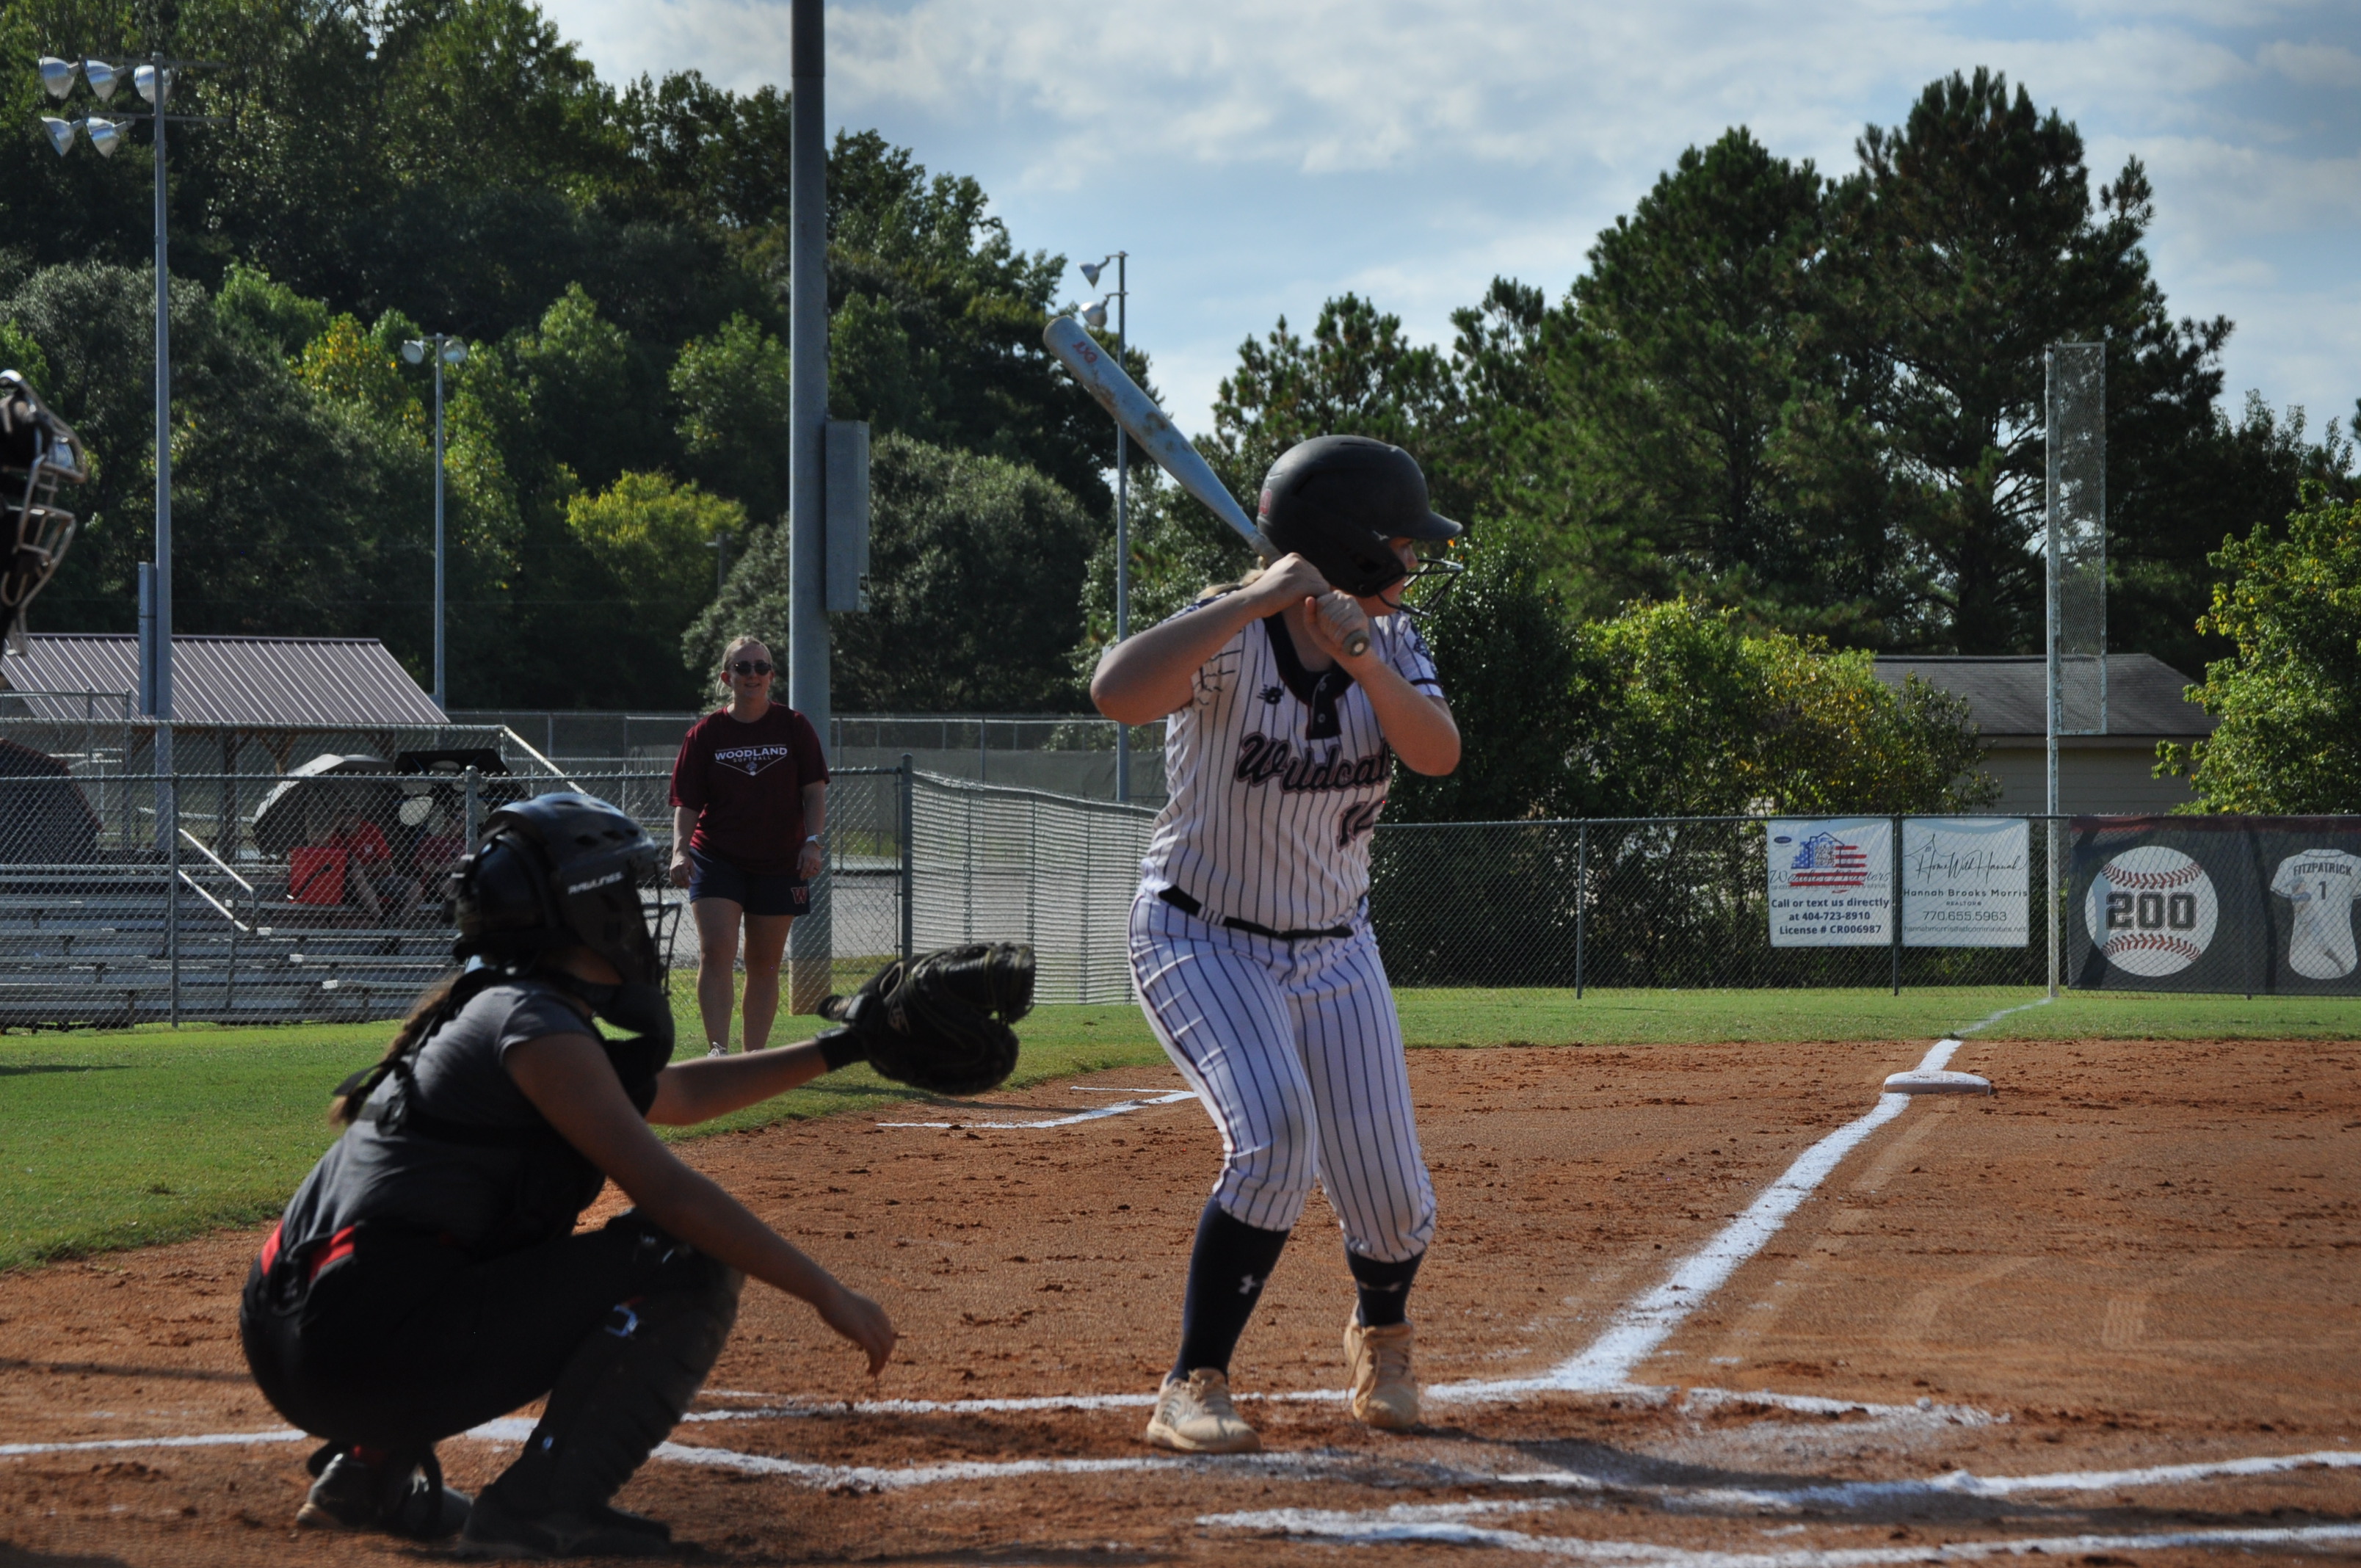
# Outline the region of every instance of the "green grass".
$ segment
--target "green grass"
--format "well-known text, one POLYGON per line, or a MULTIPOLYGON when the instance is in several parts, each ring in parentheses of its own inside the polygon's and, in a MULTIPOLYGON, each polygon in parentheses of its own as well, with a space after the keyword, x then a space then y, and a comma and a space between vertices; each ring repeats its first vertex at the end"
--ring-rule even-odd
MULTIPOLYGON (((333 1134, 322 1118, 330 1088, 377 1056, 391 1027, 381 1024, 263 1028, 202 1027, 0 1037, 0 1268, 73 1254, 178 1239, 225 1225, 258 1223, 276 1212, 333 1134)), ((1421 991, 1399 998, 1406 1036, 1413 1046, 1594 1045, 1779 1040, 1929 1039, 2040 995, 2024 988, 1905 992, 1624 991, 1421 991)), ((2361 1035, 2361 1001, 2070 992, 2054 1003, 2001 1020, 1986 1037, 2277 1038, 2361 1035)), ((1027 1022, 1017 1087, 1105 1069, 1161 1063, 1163 1058, 1134 1007, 1044 1006, 1027 1022)), ((858 1068, 709 1125, 703 1133, 878 1107, 910 1096, 858 1068)))

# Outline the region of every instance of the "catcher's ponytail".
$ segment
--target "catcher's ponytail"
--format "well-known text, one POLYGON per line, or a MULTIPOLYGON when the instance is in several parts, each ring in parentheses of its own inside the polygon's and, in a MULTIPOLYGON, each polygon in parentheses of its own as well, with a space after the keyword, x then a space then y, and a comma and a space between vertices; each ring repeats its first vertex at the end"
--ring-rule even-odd
MULTIPOLYGON (((463 1006, 467 997, 458 994, 463 981, 468 978, 468 971, 453 973, 425 992, 401 1025, 378 1064, 349 1077, 339 1085, 330 1103, 328 1120, 332 1125, 352 1124, 370 1094, 402 1058, 414 1052, 434 1030, 463 1006)), ((468 995, 481 986, 468 986, 468 995)))

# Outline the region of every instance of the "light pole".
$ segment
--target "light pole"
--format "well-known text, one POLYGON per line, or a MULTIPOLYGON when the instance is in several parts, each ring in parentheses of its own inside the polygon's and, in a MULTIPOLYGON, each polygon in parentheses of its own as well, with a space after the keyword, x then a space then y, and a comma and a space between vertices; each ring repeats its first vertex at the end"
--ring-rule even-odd
POLYGON ((433 701, 438 708, 446 708, 445 603, 446 565, 445 476, 445 367, 464 364, 468 352, 464 342, 439 332, 419 340, 406 340, 401 346, 402 357, 414 367, 432 358, 434 366, 434 561, 433 640, 433 701))
MULTIPOLYGON (((1128 636, 1127 434, 1118 422, 1116 462, 1116 575, 1115 635, 1118 643, 1128 636)), ((1102 331, 1106 323, 1106 300, 1116 301, 1117 364, 1122 363, 1126 350, 1127 304, 1126 252, 1119 250, 1094 263, 1082 263, 1079 269, 1093 289, 1108 263, 1113 262, 1117 272, 1117 289, 1082 309, 1082 317, 1087 326, 1102 331)), ((1127 804, 1130 795, 1128 726, 1117 725, 1115 799, 1127 804)))
POLYGON ((77 76, 86 82, 102 105, 109 103, 127 74, 149 111, 71 120, 43 115, 44 128, 60 158, 69 153, 79 131, 104 158, 122 145, 124 125, 144 119, 152 122, 154 167, 153 214, 154 324, 155 557, 153 567, 153 638, 151 683, 143 683, 147 711, 158 720, 158 773, 172 772, 170 721, 172 714, 169 280, 166 161, 167 123, 219 124, 220 116, 171 115, 165 112, 177 77, 184 71, 221 69, 215 62, 181 60, 153 53, 136 64, 93 57, 75 61, 44 56, 38 64, 43 85, 52 98, 62 102, 71 94, 77 76))

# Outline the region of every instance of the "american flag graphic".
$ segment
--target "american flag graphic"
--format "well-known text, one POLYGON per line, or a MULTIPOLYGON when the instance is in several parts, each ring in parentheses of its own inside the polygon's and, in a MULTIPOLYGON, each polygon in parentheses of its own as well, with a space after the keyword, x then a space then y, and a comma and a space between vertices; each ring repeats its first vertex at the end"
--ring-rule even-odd
POLYGON ((1802 840, 1791 864, 1790 886, 1854 888, 1864 885, 1868 871, 1868 855, 1860 846, 1839 840, 1830 834, 1822 833, 1802 840))

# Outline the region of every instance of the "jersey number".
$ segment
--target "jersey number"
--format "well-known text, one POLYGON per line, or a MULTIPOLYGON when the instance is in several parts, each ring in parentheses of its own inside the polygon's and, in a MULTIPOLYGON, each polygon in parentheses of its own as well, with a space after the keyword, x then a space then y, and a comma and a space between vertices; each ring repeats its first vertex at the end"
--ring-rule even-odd
POLYGON ((1385 802, 1380 800, 1347 806, 1339 814, 1337 842, 1338 848, 1348 848, 1357 837, 1372 831, 1385 802))

